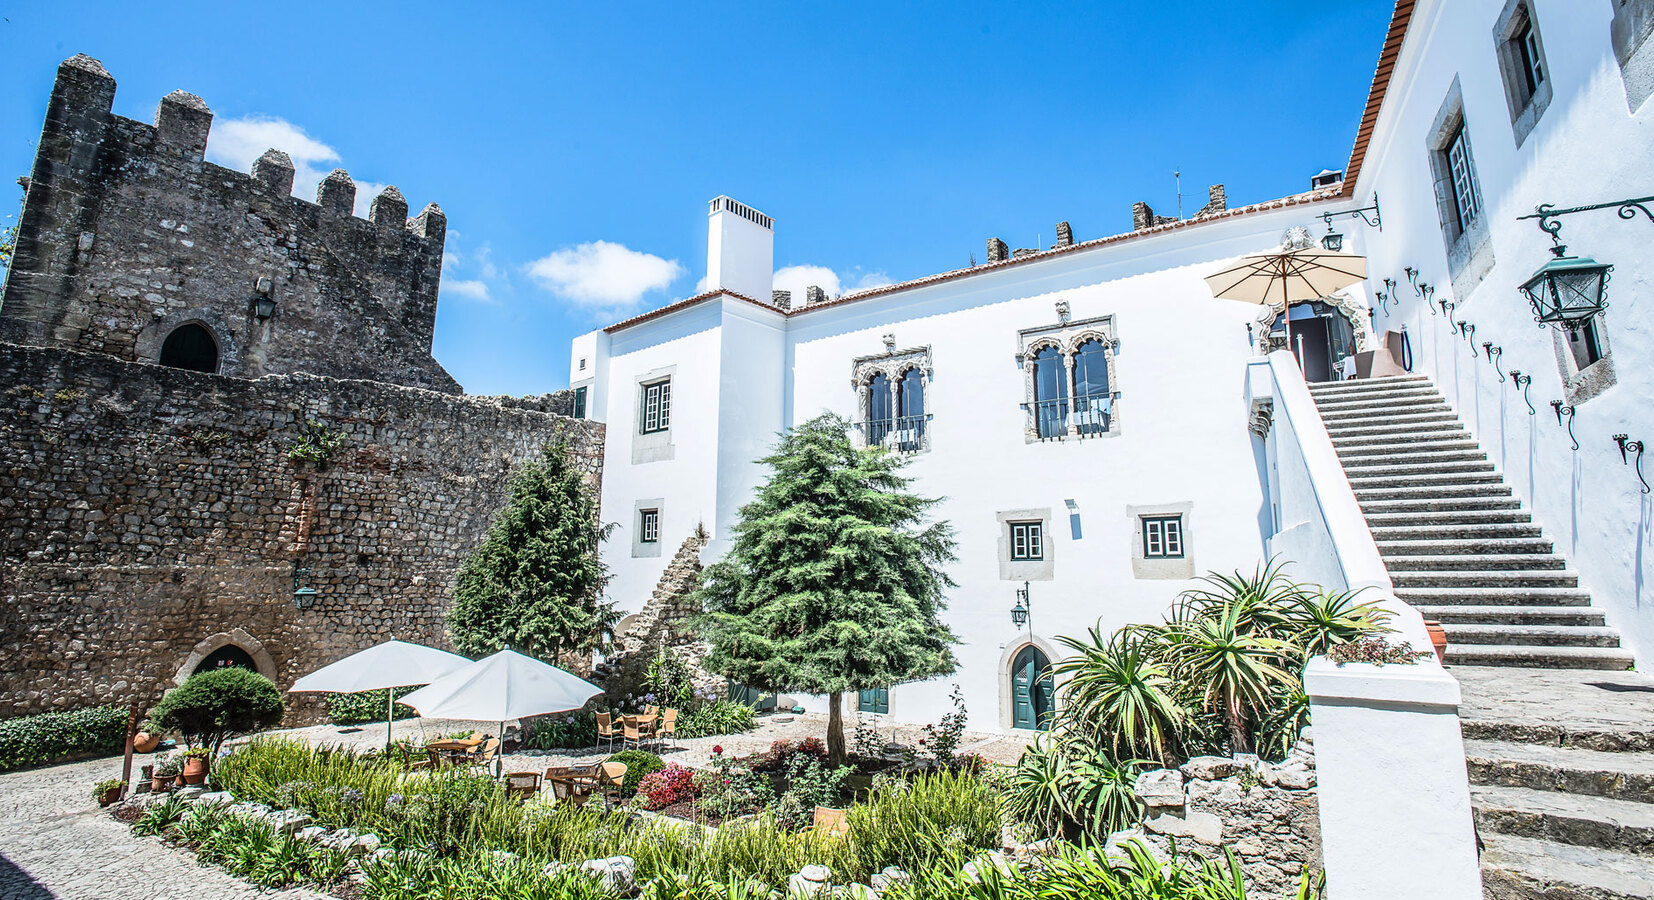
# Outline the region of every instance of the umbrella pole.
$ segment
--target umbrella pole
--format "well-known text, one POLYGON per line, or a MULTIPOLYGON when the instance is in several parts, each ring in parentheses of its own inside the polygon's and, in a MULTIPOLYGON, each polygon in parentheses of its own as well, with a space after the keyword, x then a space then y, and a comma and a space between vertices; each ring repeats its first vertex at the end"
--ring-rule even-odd
POLYGON ((389 759, 392 748, 392 725, 394 718, 394 707, 393 690, 387 687, 387 727, 386 750, 386 758, 389 759))
POLYGON ((502 719, 499 724, 499 744, 496 751, 495 762, 496 760, 496 779, 500 778, 503 770, 503 742, 504 732, 503 727, 504 723, 502 719))

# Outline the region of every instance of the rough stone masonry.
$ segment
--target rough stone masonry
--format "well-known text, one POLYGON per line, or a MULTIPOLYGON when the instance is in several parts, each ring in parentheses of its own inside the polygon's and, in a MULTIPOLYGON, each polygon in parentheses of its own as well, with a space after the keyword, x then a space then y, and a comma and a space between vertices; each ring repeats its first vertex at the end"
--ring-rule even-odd
POLYGON ((601 476, 602 425, 568 417, 568 398, 466 397, 429 354, 445 225, 434 204, 412 221, 394 188, 377 197, 370 220, 352 217, 348 176, 330 175, 316 205, 288 196, 293 168, 276 154, 266 154, 249 177, 201 161, 210 114, 199 100, 179 91, 163 100, 155 127, 111 115, 114 82, 96 61, 79 55, 60 67, 21 219, 17 253, 0 306, 0 716, 107 703, 148 702, 201 666, 234 655, 284 686, 303 673, 391 637, 444 646, 443 621, 457 567, 485 534, 520 464, 560 442, 595 483, 601 476), (158 365, 169 330, 194 324, 207 331, 219 351, 217 369, 201 372, 158 365), (295 608, 294 588, 305 581, 318 592, 306 609, 295 608), (274 313, 260 322, 257 299, 274 300, 274 313), (307 442, 332 451, 294 453, 307 442))

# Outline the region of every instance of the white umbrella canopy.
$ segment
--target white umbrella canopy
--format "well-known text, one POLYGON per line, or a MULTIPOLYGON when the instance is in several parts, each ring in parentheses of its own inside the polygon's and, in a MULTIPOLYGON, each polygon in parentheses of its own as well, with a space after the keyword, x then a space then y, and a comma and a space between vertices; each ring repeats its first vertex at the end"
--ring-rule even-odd
POLYGON ((1276 252, 1247 256, 1205 279, 1216 298, 1237 300, 1259 304, 1282 304, 1289 350, 1291 351, 1290 307, 1292 303, 1323 298, 1342 288, 1364 281, 1367 276, 1366 258, 1359 255, 1294 246, 1295 242, 1289 237, 1287 246, 1276 252))
POLYGON ((497 722, 503 722, 531 716, 580 709, 592 697, 603 692, 600 688, 568 672, 506 648, 451 673, 399 699, 400 703, 413 707, 423 716, 497 722))
MULTIPOLYGON (((397 640, 392 640, 356 653, 328 665, 296 680, 288 692, 352 693, 426 684, 470 664, 471 660, 450 652, 397 640)), ((387 753, 391 745, 391 725, 394 718, 394 703, 387 697, 387 753)))

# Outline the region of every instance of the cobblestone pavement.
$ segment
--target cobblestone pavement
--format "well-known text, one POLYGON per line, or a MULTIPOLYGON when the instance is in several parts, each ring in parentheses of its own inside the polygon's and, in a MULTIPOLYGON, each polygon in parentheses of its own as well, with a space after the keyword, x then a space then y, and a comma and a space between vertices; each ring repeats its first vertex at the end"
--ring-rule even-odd
MULTIPOLYGON (((120 775, 121 759, 114 757, 0 775, 0 900, 212 900, 261 897, 270 900, 320 900, 324 895, 302 890, 266 892, 219 869, 197 865, 193 856, 154 838, 134 837, 127 826, 96 806, 90 796, 96 781, 120 775)), ((138 757, 134 764, 134 773, 148 757, 138 757)))
MULTIPOLYGON (((140 838, 90 800, 93 785, 101 779, 120 776, 121 759, 114 757, 0 775, 0 900, 212 900, 259 897, 268 900, 321 900, 325 896, 308 890, 264 891, 215 867, 198 866, 192 856, 155 838, 140 838)), ((742 755, 766 749, 775 740, 825 736, 825 716, 762 716, 759 728, 751 733, 679 741, 661 751, 662 756, 691 766, 705 764, 715 745, 728 754, 742 755)), ((317 743, 383 746, 384 726, 345 727, 326 725, 283 731, 317 743)), ((979 753, 997 762, 1015 762, 1027 740, 1022 737, 966 733, 959 752, 979 753)), ((505 770, 538 771, 553 765, 594 762, 608 755, 606 750, 594 748, 570 754, 512 754, 503 760, 505 770)), ((487 726, 456 720, 412 719, 394 723, 394 735, 420 741, 487 726)), ((913 745, 924 735, 920 726, 883 726, 879 730, 882 738, 913 745)), ((139 755, 134 761, 134 773, 153 758, 139 755)))

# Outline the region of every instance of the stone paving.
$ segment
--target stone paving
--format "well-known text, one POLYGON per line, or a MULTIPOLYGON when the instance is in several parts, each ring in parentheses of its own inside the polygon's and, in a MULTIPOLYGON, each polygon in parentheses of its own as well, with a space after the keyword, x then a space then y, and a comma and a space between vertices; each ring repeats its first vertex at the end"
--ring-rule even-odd
MULTIPOLYGON (((121 759, 113 757, 0 775, 0 900, 152 900, 211 900, 261 897, 270 900, 323 900, 324 895, 308 890, 264 891, 215 867, 198 866, 192 856, 156 838, 139 838, 90 799, 96 781, 120 775, 121 759)), ((768 748, 774 740, 825 736, 825 716, 763 716, 759 729, 749 733, 680 741, 662 752, 663 757, 690 765, 703 765, 716 745, 729 754, 743 755, 768 748)), ((319 743, 382 746, 386 734, 383 725, 355 727, 315 726, 282 732, 319 743)), ((1027 742, 1026 738, 966 733, 960 752, 980 753, 997 762, 1014 762, 1027 742)), ((597 749, 569 754, 511 754, 503 760, 506 771, 540 771, 548 766, 599 761, 608 751, 597 749)), ((394 723, 394 735, 420 741, 480 727, 478 723, 451 720, 411 719, 394 723)), ((913 745, 924 735, 920 726, 880 727, 880 736, 913 745)), ((139 755, 134 759, 134 774, 154 757, 139 755)))
POLYGON ((1508 727, 1583 732, 1654 732, 1654 678, 1638 672, 1564 669, 1452 666, 1448 670, 1460 683, 1463 697, 1459 714, 1469 730, 1508 727))

